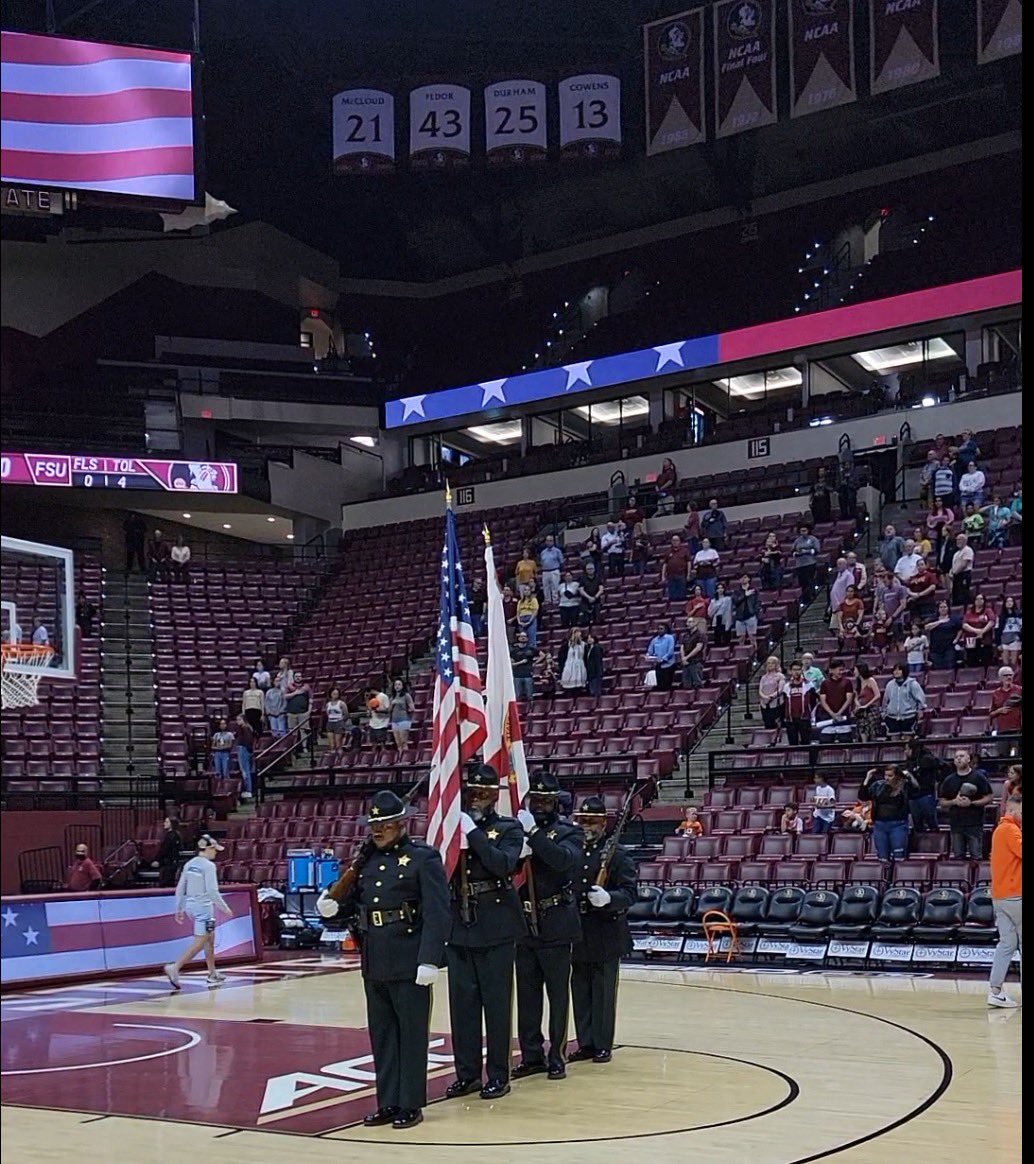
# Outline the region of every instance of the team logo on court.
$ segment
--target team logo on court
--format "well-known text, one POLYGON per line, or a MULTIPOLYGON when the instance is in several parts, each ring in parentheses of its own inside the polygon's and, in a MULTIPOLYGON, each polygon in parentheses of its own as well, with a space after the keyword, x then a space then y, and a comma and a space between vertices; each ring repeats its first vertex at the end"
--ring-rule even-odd
POLYGON ((675 60, 683 58, 687 54, 691 40, 690 32, 687 26, 680 22, 675 22, 663 28, 658 41, 658 51, 661 57, 666 60, 675 60))
POLYGON ((728 24, 728 30, 730 35, 738 39, 751 39, 758 35, 762 22, 762 14, 759 4, 748 2, 736 6, 730 13, 728 24))

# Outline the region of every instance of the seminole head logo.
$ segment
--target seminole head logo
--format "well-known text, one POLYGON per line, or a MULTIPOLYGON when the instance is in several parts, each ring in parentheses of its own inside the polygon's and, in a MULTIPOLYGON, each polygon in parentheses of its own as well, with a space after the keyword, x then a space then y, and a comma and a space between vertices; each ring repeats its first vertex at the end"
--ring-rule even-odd
POLYGON ((751 39, 759 34, 762 23, 762 14, 759 4, 747 2, 734 5, 728 19, 728 30, 731 36, 738 39, 751 39))
POLYGON ((660 34, 658 42, 658 52, 663 59, 668 61, 681 59, 687 54, 691 41, 690 31, 683 22, 674 22, 664 27, 660 34))

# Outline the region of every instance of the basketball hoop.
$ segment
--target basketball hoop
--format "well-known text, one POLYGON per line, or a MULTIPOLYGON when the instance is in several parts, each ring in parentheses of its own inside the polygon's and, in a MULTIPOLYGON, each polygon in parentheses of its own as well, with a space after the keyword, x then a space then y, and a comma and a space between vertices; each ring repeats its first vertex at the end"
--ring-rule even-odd
POLYGON ((39 682, 49 667, 55 653, 54 648, 48 645, 34 644, 5 644, 0 647, 2 654, 2 670, 0 674, 0 689, 3 709, 33 706, 39 703, 37 696, 39 682))

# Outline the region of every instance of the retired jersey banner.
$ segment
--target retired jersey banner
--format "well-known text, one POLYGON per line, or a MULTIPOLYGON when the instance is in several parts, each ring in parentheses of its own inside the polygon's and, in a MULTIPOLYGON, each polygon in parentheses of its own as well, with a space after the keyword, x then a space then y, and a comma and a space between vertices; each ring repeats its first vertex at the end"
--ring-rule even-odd
POLYGON ((978 46, 978 63, 982 65, 1021 53, 1022 49, 1022 0, 977 0, 978 46))
POLYGON ((359 173, 382 173, 392 171, 395 165, 395 136, 394 97, 390 92, 369 88, 359 88, 345 91, 336 95, 333 104, 333 171, 338 174, 359 173))
POLYGON ((561 157, 595 159, 619 156, 622 141, 620 83, 618 77, 606 74, 582 74, 562 79, 559 84, 559 116, 561 157))
POLYGON ((938 0, 870 0, 870 91, 875 95, 937 77, 940 73, 938 42, 938 0))
POLYGON ((470 124, 471 102, 469 89, 458 84, 443 83, 424 86, 410 92, 410 164, 412 168, 439 170, 462 168, 469 165, 471 152, 471 128, 470 124))
POLYGON ((546 86, 537 80, 504 80, 486 85, 484 92, 486 163, 492 167, 544 162, 548 156, 546 86))
POLYGON ((774 33, 773 26, 774 0, 719 0, 714 9, 716 136, 723 137, 775 123, 777 119, 775 77, 774 33))
POLYGON ((646 151, 649 156, 692 146, 704 140, 704 102, 703 9, 696 9, 645 25, 643 29, 644 47, 646 122, 646 151))
POLYGON ((789 33, 791 90, 791 117, 796 118, 855 101, 857 97, 853 44, 853 0, 791 0, 789 7, 790 19, 789 33))

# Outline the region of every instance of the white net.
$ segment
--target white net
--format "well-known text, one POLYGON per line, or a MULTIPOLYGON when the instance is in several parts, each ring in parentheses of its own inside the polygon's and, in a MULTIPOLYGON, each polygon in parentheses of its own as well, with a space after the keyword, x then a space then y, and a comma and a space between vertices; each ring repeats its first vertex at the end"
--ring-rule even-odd
POLYGON ((3 709, 33 706, 38 703, 38 687, 40 680, 50 665, 54 655, 54 649, 49 646, 33 644, 2 644, 2 670, 0 674, 0 688, 3 709))

